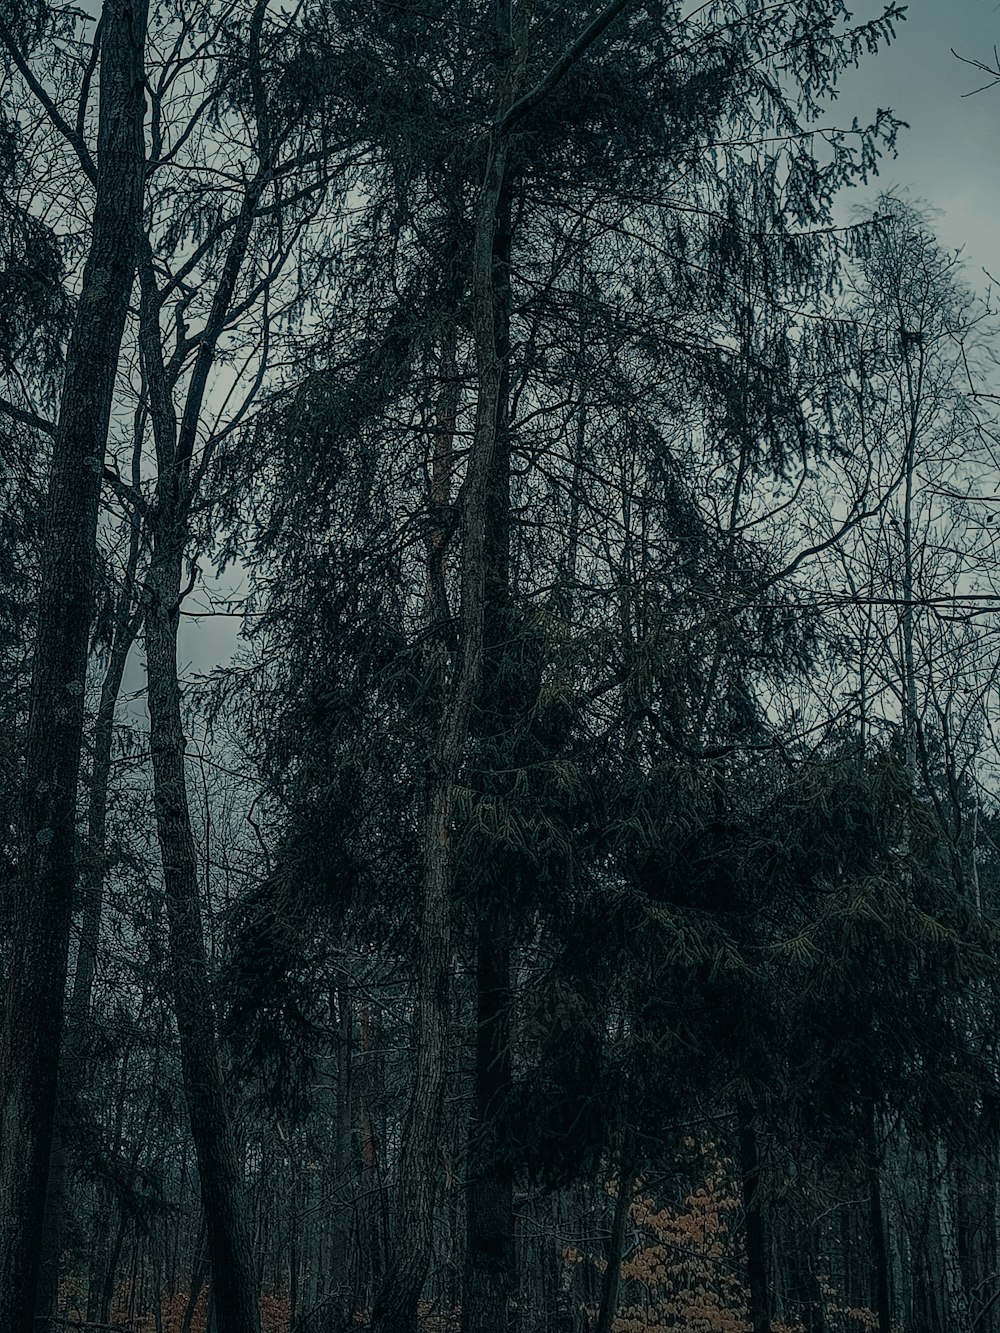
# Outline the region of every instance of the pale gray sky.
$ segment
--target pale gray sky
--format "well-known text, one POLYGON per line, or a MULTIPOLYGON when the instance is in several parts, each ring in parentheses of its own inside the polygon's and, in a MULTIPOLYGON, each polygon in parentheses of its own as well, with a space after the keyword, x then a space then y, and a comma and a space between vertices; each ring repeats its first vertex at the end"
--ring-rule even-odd
MULTIPOLYGON (((900 134, 898 159, 885 161, 871 189, 845 192, 845 203, 859 202, 890 186, 909 187, 913 196, 941 211, 934 228, 948 249, 964 245, 968 280, 977 287, 986 283, 980 270, 986 266, 1000 281, 1000 85, 972 96, 962 96, 988 82, 987 76, 960 61, 951 52, 987 63, 994 61, 994 43, 1000 48, 1000 3, 996 0, 909 0, 906 21, 898 26, 896 40, 875 58, 865 58, 860 67, 843 78, 835 118, 849 123, 854 114, 863 122, 873 117, 876 107, 889 107, 911 126, 900 134)), ((875 10, 866 3, 855 10, 859 19, 875 10)))

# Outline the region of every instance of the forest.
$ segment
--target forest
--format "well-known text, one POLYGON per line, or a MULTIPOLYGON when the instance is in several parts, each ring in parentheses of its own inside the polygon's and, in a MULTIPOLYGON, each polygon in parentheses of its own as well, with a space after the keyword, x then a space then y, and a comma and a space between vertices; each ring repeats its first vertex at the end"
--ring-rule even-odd
POLYGON ((0 0, 0 1333, 666 1333, 1000 1333, 1000 329, 990 290, 936 234, 934 214, 902 191, 864 191, 906 135, 905 109, 866 111, 837 95, 857 67, 882 61, 908 17, 902 5, 821 0, 0 0))

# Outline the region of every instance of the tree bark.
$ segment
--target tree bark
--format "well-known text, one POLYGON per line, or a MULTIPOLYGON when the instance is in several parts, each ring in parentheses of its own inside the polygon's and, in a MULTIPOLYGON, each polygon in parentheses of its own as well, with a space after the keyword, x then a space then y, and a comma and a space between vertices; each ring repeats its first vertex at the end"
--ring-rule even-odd
POLYGON ((631 1204, 634 1174, 624 1152, 618 1175, 618 1193, 616 1198, 611 1232, 606 1251, 606 1267, 603 1275, 601 1297, 594 1333, 611 1333, 617 1313, 625 1233, 631 1204))
POLYGON ((517 1307, 512 1166, 501 1157, 497 1119, 509 1092, 511 1077, 510 921, 506 905, 498 903, 481 920, 477 953, 477 1019, 475 1069, 475 1107, 469 1137, 467 1204, 467 1237, 462 1312, 462 1333, 514 1333, 517 1307))
POLYGON ((737 1104, 737 1114, 741 1162, 747 1260, 747 1278, 750 1297, 750 1314, 753 1333, 771 1333, 771 1306, 768 1267, 766 1230, 760 1195, 760 1172, 752 1109, 746 1099, 740 1098, 737 1104))
POLYGON ((457 662, 428 769, 424 832, 424 867, 417 997, 417 1076, 404 1136, 393 1262, 374 1304, 372 1333, 412 1333, 416 1326, 417 1305, 432 1253, 438 1150, 446 1067, 446 1035, 450 989, 453 788, 464 761, 473 710, 479 698, 489 606, 491 477, 505 406, 506 361, 503 248, 510 221, 505 220, 510 132, 536 109, 630 1, 614 0, 594 19, 529 93, 515 101, 513 79, 514 35, 510 0, 500 0, 496 7, 497 65, 496 116, 487 141, 485 167, 476 210, 471 283, 477 395, 475 425, 460 497, 462 556, 457 662))
POLYGON ((453 788, 464 758, 472 711, 479 689, 483 650, 487 486, 495 439, 502 370, 495 343, 493 255, 497 213, 505 179, 507 148, 500 136, 492 135, 477 214, 473 283, 478 395, 474 435, 462 492, 462 562, 458 662, 443 711, 434 752, 429 762, 425 803, 423 897, 420 928, 420 961, 417 988, 417 1074, 404 1136, 393 1262, 374 1304, 372 1333, 411 1333, 416 1327, 418 1301, 431 1257, 438 1164, 438 1146, 446 1073, 446 1035, 450 998, 452 835, 453 788))
MULTIPOLYGON (((466 1212, 466 1249, 462 1304, 462 1333, 513 1333, 518 1324, 513 1165, 501 1150, 504 1110, 512 1078, 512 997, 511 993, 512 907, 518 880, 513 858, 498 850, 481 865, 476 897, 476 1016, 473 1112, 469 1129, 466 1212)), ((493 345, 499 368, 488 479, 484 553, 483 665, 479 696, 470 726, 478 742, 479 768, 506 771, 518 765, 518 740, 529 703, 519 686, 511 611, 509 381, 512 222, 511 173, 505 170, 493 215, 489 299, 493 320, 493 345)), ((507 58, 498 72, 500 102, 508 102, 513 95, 507 58)), ((504 801, 509 780, 486 776, 488 798, 504 801)), ((497 48, 505 53, 514 51, 514 34, 501 24, 497 48)))
MULTIPOLYGON (((225 1093, 199 901, 198 868, 186 783, 184 735, 177 665, 177 643, 183 562, 189 536, 192 461, 206 392, 220 339, 231 313, 269 169, 268 145, 258 143, 259 171, 245 184, 204 329, 197 345, 179 422, 173 398, 180 366, 167 371, 160 323, 161 303, 148 238, 141 256, 140 350, 146 379, 157 462, 156 507, 150 517, 152 552, 146 586, 145 623, 154 807, 164 878, 174 1010, 178 1028, 184 1090, 198 1166, 212 1277, 209 1295, 210 1321, 221 1333, 260 1333, 257 1285, 237 1142, 225 1093)), ((256 0, 250 27, 262 21, 265 0, 256 0)))
POLYGON ((147 0, 107 0, 103 8, 96 197, 92 236, 69 346, 51 463, 18 836, 19 855, 0 1055, 0 1305, 9 1333, 26 1333, 33 1327, 46 1188, 53 1129, 69 938, 73 905, 76 802, 82 740, 88 639, 93 609, 93 581, 100 488, 118 359, 134 274, 140 222, 144 164, 144 58, 147 0))
POLYGON ((183 547, 174 524, 172 533, 156 532, 147 586, 145 633, 155 814, 162 862, 169 931, 169 950, 174 1009, 179 1035, 184 1089, 197 1161, 211 1263, 213 1307, 219 1333, 257 1333, 260 1327, 256 1275, 252 1258, 238 1150, 224 1088, 200 910, 197 859, 190 818, 185 771, 186 741, 182 724, 176 654, 183 547))
POLYGON ((335 1010, 331 994, 331 1017, 336 1019, 337 1029, 336 1050, 337 1055, 336 1096, 334 1111, 335 1136, 333 1168, 334 1188, 339 1198, 333 1222, 330 1260, 334 1267, 329 1279, 335 1285, 334 1316, 338 1328, 348 1326, 355 1302, 350 1269, 351 1237, 356 1201, 354 1165, 352 1161, 352 1128, 354 1103, 354 1017, 349 978, 345 969, 337 977, 335 1010))
POLYGON ((950 1333, 967 1333, 971 1326, 969 1302, 965 1286, 959 1250, 955 1200, 952 1185, 954 1175, 944 1144, 939 1138, 935 1145, 935 1158, 934 1189, 940 1245, 943 1282, 942 1296, 945 1307, 945 1323, 950 1333))
POLYGON ((96 969, 106 872, 107 818, 115 713, 127 658, 137 632, 139 617, 131 612, 139 550, 139 529, 133 524, 125 580, 118 598, 116 621, 108 665, 102 685, 96 723, 88 810, 87 863, 81 879, 82 920, 72 987, 66 1015, 65 1032, 60 1061, 60 1075, 46 1198, 43 1237, 36 1306, 38 1317, 57 1314, 61 1245, 64 1219, 67 1158, 65 1131, 68 1115, 67 1087, 70 1082, 79 1091, 83 1086, 93 984, 96 969))
POLYGON ((882 1194, 881 1165, 879 1158, 875 1111, 873 1107, 869 1123, 869 1205, 875 1280, 876 1309, 879 1333, 892 1333, 891 1289, 888 1241, 882 1194))
POLYGON ((355 1083, 357 1094, 357 1122, 360 1156, 360 1202, 358 1224, 358 1243, 360 1255, 360 1272, 358 1296, 364 1306, 371 1303, 382 1282, 384 1270, 384 1229, 381 1224, 382 1210, 382 1185, 380 1179, 373 1113, 376 1097, 372 1065, 374 1058, 371 1018, 368 1008, 362 1005, 359 1011, 359 1033, 360 1055, 355 1083))

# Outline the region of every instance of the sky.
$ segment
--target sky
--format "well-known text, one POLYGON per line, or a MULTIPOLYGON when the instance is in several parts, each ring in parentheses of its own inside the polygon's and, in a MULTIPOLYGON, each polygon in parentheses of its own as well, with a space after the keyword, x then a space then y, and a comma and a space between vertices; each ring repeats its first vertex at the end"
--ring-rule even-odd
MULTIPOLYGON (((989 82, 989 77, 953 56, 994 63, 994 43, 1000 49, 1000 3, 996 0, 909 0, 905 21, 897 26, 896 41, 843 77, 833 119, 849 124, 854 114, 863 123, 873 118, 877 107, 890 108, 910 125, 899 133, 898 158, 883 160, 878 178, 868 188, 845 192, 844 205, 862 202, 888 187, 908 188, 914 201, 921 200, 938 211, 933 228, 948 250, 964 246, 967 281, 976 288, 985 286, 984 267, 1000 281, 1000 83, 972 96, 974 90, 989 82)), ((878 12, 878 6, 865 2, 854 7, 857 21, 878 12)))

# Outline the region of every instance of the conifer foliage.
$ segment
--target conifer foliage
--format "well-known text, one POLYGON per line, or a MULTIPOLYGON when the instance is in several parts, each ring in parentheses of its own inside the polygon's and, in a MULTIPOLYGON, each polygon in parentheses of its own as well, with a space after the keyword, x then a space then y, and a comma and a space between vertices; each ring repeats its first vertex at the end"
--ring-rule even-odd
POLYGON ((124 1328, 136 1333, 660 1333, 999 1333, 1000 1131, 996 706, 994 322, 917 207, 892 194, 845 226, 837 201, 895 151, 898 115, 837 102, 841 75, 890 47, 905 10, 828 1, 377 0, 106 2, 95 10, 0 3, 0 803, 0 1328, 124 1328))

